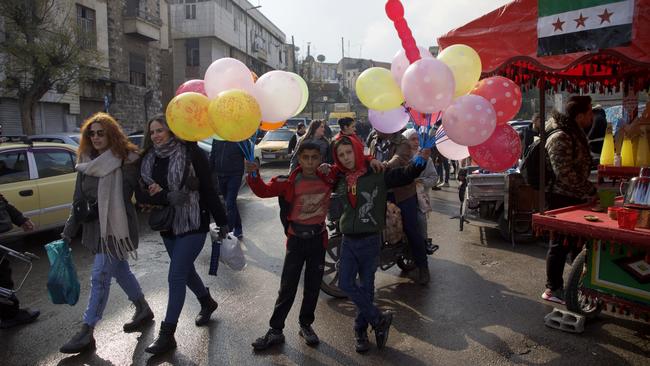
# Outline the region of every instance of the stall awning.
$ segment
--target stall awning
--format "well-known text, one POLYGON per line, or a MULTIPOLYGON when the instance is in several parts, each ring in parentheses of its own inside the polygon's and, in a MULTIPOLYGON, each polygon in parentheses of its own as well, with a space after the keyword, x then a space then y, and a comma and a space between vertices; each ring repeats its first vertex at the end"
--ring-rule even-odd
POLYGON ((551 56, 538 56, 538 36, 537 32, 538 14, 538 0, 516 0, 476 19, 459 28, 453 30, 438 39, 438 44, 443 48, 455 44, 466 44, 475 49, 480 55, 485 75, 502 74, 525 86, 527 84, 534 86, 542 73, 552 86, 571 89, 577 87, 603 90, 617 86, 620 81, 627 81, 627 86, 637 90, 646 90, 650 84, 650 0, 635 0, 631 42, 627 46, 604 49, 592 52, 581 52, 551 56))

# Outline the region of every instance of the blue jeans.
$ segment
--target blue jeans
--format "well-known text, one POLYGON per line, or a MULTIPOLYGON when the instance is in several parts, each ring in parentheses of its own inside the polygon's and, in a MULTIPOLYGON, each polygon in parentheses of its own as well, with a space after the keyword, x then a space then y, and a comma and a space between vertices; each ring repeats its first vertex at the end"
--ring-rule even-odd
POLYGON ((218 179, 219 190, 225 201, 228 219, 228 224, 235 236, 239 236, 243 234, 241 220, 236 201, 241 183, 242 176, 219 176, 218 179))
POLYGON ((91 287, 88 305, 83 317, 84 323, 90 326, 94 327, 101 319, 106 306, 110 291, 111 279, 114 277, 121 288, 128 296, 129 300, 133 302, 144 296, 137 280, 131 271, 127 260, 118 260, 103 254, 96 254, 91 272, 91 287))
POLYGON ((170 258, 170 266, 168 276, 169 293, 168 296, 168 305, 165 320, 166 323, 172 323, 176 325, 184 304, 186 293, 186 285, 199 298, 208 295, 207 289, 195 269, 194 262, 200 253, 204 245, 206 237, 206 233, 198 233, 175 237, 163 237, 163 241, 170 258))
POLYGON ((354 322, 354 330, 366 330, 369 324, 376 325, 379 320, 380 315, 380 311, 374 304, 374 287, 375 273, 378 267, 381 242, 379 234, 358 238, 354 238, 344 235, 342 240, 339 267, 339 288, 347 294, 357 307, 357 315, 354 322), (358 285, 356 280, 358 273, 360 281, 358 285))
POLYGON ((427 256, 425 244, 426 238, 422 236, 422 231, 421 231, 418 223, 418 219, 417 196, 413 196, 397 204, 400 209, 403 223, 403 228, 409 242, 414 261, 419 268, 427 268, 427 256))

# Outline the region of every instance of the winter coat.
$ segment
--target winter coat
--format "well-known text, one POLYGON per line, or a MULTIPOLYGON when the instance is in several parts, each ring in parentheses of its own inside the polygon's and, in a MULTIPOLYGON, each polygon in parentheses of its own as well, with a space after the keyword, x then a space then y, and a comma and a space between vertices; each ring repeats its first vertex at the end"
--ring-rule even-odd
POLYGON ((244 173, 244 163, 245 157, 237 142, 221 141, 214 139, 212 145, 209 161, 211 171, 217 176, 242 176, 244 173))
MULTIPOLYGON (((123 179, 123 198, 127 217, 129 232, 129 238, 134 248, 138 249, 139 229, 137 213, 132 202, 132 198, 134 191, 138 189, 139 167, 139 161, 126 163, 121 167, 123 179)), ((99 218, 89 222, 77 222, 77 221, 72 211, 62 231, 62 236, 73 240, 73 245, 79 242, 94 254, 100 253, 100 227, 99 218)), ((78 171, 73 199, 73 203, 83 199, 91 201, 97 200, 99 178, 87 175, 78 171)), ((118 252, 111 248, 111 252, 118 252)))
MULTIPOLYGON (((375 158, 383 162, 386 162, 388 168, 395 168, 408 166, 413 155, 410 145, 407 139, 399 133, 395 133, 389 137, 390 145, 387 154, 379 159, 378 154, 377 147, 379 139, 377 134, 374 135, 370 141, 369 146, 370 154, 375 158)), ((411 183, 392 189, 397 203, 401 202, 416 195, 416 189, 415 182, 410 182, 411 183)))
POLYGON ((561 118, 556 115, 547 121, 545 127, 547 135, 558 128, 562 130, 549 136, 545 146, 547 151, 550 163, 555 176, 555 181, 550 188, 552 193, 573 198, 582 199, 592 196, 596 193, 596 187, 589 181, 591 162, 591 156, 586 137, 583 131, 573 122, 566 121, 564 116, 561 118))

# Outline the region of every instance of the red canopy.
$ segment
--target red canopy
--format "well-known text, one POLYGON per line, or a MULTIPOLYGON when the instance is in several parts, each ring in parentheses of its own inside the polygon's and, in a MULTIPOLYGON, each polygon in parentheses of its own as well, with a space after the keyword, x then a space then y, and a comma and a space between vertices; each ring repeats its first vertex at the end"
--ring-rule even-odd
POLYGON ((650 0, 635 0, 632 41, 629 46, 604 49, 595 53, 581 52, 564 55, 537 57, 537 32, 538 4, 537 0, 516 0, 453 30, 438 39, 438 44, 443 48, 456 44, 465 44, 475 49, 480 55, 484 74, 502 74, 523 85, 535 86, 541 73, 551 83, 551 87, 568 87, 569 91, 575 87, 605 90, 618 87, 620 81, 626 81, 627 85, 635 90, 647 90, 650 86, 650 12, 650 0))

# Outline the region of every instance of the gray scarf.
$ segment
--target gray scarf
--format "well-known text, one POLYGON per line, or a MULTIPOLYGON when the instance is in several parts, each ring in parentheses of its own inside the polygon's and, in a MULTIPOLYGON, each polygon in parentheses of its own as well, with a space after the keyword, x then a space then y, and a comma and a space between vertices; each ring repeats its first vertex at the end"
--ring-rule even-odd
MULTIPOLYGON (((152 178, 153 169, 154 163, 156 158, 169 158, 169 162, 167 174, 167 184, 170 192, 179 190, 188 194, 190 199, 182 205, 174 207, 175 211, 173 225, 173 234, 178 235, 199 229, 201 222, 199 200, 199 192, 189 190, 186 185, 181 186, 184 173, 186 168, 187 154, 187 146, 175 138, 173 136, 168 142, 158 146, 154 145, 143 159, 141 169, 141 175, 144 182, 148 185, 156 183, 152 178)), ((187 175, 188 179, 196 176, 194 169, 190 162, 189 170, 187 175)))
MULTIPOLYGON (((123 160, 115 156, 110 149, 91 160, 89 156, 83 155, 76 166, 77 170, 83 174, 99 178, 97 196, 100 232, 100 251, 121 260, 126 259, 128 253, 137 258, 134 246, 129 237, 129 228, 123 194, 123 177, 121 168, 123 160)), ((134 161, 138 157, 133 153, 129 155, 128 161, 134 161)))

